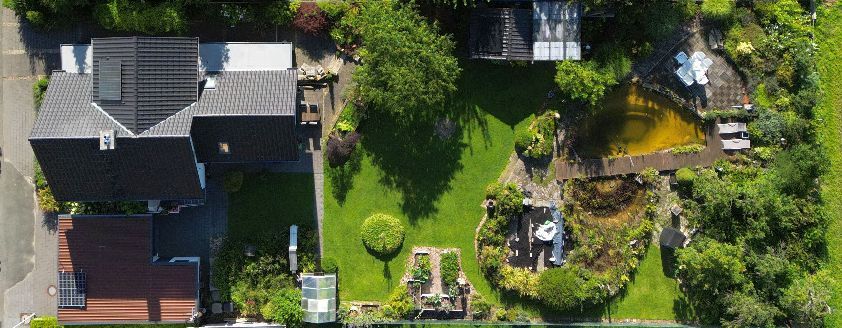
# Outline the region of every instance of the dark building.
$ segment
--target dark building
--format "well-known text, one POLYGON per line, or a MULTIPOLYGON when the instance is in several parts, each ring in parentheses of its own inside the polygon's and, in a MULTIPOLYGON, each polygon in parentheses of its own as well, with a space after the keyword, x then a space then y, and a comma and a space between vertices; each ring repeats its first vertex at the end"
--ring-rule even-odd
POLYGON ((29 141, 56 199, 64 201, 183 200, 204 198, 204 165, 208 163, 231 163, 297 161, 299 155, 295 133, 297 72, 292 66, 292 46, 288 43, 217 43, 199 44, 198 38, 127 37, 120 38, 92 39, 91 45, 62 45, 62 71, 54 71, 29 141))
POLYGON ((470 16, 469 46, 470 58, 485 59, 537 61, 581 60, 580 31, 582 9, 579 1, 553 0, 491 0, 488 6, 475 9, 470 16))

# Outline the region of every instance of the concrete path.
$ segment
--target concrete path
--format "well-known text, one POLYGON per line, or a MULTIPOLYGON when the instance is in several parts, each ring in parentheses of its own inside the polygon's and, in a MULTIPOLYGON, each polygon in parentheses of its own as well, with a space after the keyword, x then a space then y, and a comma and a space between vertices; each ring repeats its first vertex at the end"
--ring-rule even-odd
POLYGON ((2 313, 0 327, 11 327, 18 323, 21 314, 34 312, 40 315, 56 315, 56 299, 47 294, 48 286, 56 284, 57 268, 56 258, 57 248, 57 235, 43 225, 40 213, 36 212, 32 185, 33 165, 33 154, 27 139, 35 118, 35 114, 32 96, 32 85, 38 76, 50 70, 59 58, 56 50, 58 39, 64 37, 61 33, 51 34, 39 34, 20 24, 10 10, 3 8, 0 35, 0 64, 2 112, 0 116, 0 146, 3 150, 0 177, 0 309, 2 313))

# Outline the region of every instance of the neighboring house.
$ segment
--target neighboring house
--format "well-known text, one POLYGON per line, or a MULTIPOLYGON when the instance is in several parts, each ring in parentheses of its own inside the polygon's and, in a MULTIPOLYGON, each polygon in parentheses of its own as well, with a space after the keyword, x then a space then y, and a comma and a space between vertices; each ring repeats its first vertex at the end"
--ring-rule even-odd
POLYGON ((579 1, 547 0, 491 0, 489 5, 493 7, 477 8, 471 13, 469 36, 470 58, 505 60, 541 61, 581 60, 581 46, 580 41, 582 8, 579 1))
POLYGON ((58 220, 59 245, 58 266, 58 320, 63 324, 106 324, 160 322, 184 323, 193 319, 199 304, 199 258, 158 258, 153 256, 152 235, 152 215, 143 215, 127 217, 93 216, 73 216, 61 215, 58 220))
POLYGON ((62 70, 54 72, 29 141, 56 199, 62 201, 173 200, 204 199, 205 164, 296 161, 300 158, 296 130, 297 73, 292 64, 292 45, 288 43, 200 43, 196 38, 125 37, 93 39, 90 45, 61 45, 62 70))

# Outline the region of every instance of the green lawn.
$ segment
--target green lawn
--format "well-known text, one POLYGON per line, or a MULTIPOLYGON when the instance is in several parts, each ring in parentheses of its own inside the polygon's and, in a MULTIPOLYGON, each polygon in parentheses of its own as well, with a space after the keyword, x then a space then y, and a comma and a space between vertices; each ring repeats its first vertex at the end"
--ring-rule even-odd
POLYGON ((662 251, 658 245, 650 245, 634 276, 634 280, 629 284, 625 293, 613 301, 611 305, 611 319, 637 319, 660 320, 674 320, 678 318, 686 317, 682 299, 682 294, 675 279, 671 277, 673 269, 669 267, 673 258, 666 254, 662 259, 662 251), (669 268, 664 271, 664 262, 669 268))
MULTIPOLYGON (((828 240, 829 256, 828 271, 833 272, 842 272, 842 197, 842 139, 842 119, 839 112, 842 108, 842 83, 839 79, 842 74, 842 64, 838 63, 842 55, 842 2, 838 2, 831 8, 822 8, 818 20, 818 31, 817 38, 819 45, 818 65, 823 93, 823 98, 818 108, 819 126, 819 139, 827 151, 831 164, 831 168, 822 185, 822 193, 830 225, 827 235, 828 240)), ((834 298, 831 305, 834 310, 832 315, 826 321, 828 327, 842 327, 842 278, 837 274, 834 289, 834 298)))
POLYGON ((309 228, 315 228, 314 208, 315 202, 313 178, 313 174, 297 173, 246 173, 242 187, 239 191, 229 194, 228 227, 228 233, 230 237, 240 239, 267 233, 288 231, 290 225, 294 224, 309 228))
POLYGON ((464 271, 479 292, 486 295, 495 295, 479 270, 474 251, 474 232, 484 212, 481 206, 485 186, 498 178, 513 149, 513 131, 517 125, 527 124, 529 116, 537 111, 545 95, 552 87, 553 66, 549 64, 532 65, 526 68, 515 68, 508 65, 470 62, 464 64, 456 101, 448 107, 450 117, 459 124, 459 129, 450 141, 441 141, 434 133, 432 124, 422 124, 410 129, 399 129, 389 120, 370 117, 361 128, 363 138, 357 152, 363 154, 356 164, 348 164, 344 170, 326 168, 324 236, 325 255, 336 258, 340 265, 340 295, 343 300, 384 300, 404 273, 405 261, 413 246, 457 247, 462 250, 464 271), (391 259, 378 259, 368 253, 360 241, 359 228, 365 218, 377 212, 387 213, 400 219, 406 228, 406 239, 399 253, 391 259))

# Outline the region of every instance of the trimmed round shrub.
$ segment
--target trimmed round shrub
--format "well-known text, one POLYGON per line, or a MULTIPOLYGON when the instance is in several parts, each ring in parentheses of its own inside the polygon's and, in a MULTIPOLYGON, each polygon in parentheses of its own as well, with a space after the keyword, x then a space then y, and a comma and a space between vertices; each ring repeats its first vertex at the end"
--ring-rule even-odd
POLYGON ((229 171, 225 173, 224 178, 223 184, 224 190, 228 193, 232 193, 236 192, 240 190, 242 186, 244 178, 244 173, 241 171, 229 171))
POLYGON ((389 215, 379 213, 371 216, 365 220, 362 226, 361 237, 364 244, 369 250, 377 254, 382 255, 392 254, 400 248, 404 239, 405 231, 399 220, 389 215))
POLYGON ((326 257, 321 259, 321 270, 326 273, 336 273, 339 271, 339 267, 338 263, 335 258, 331 257, 326 257))
POLYGON ((694 180, 696 176, 695 172, 688 168, 682 168, 676 171, 676 179, 679 186, 684 192, 689 192, 692 187, 694 180))
POLYGON ((527 129, 517 129, 515 133, 515 147, 518 152, 522 152, 528 148, 531 144, 533 140, 533 133, 527 129))

